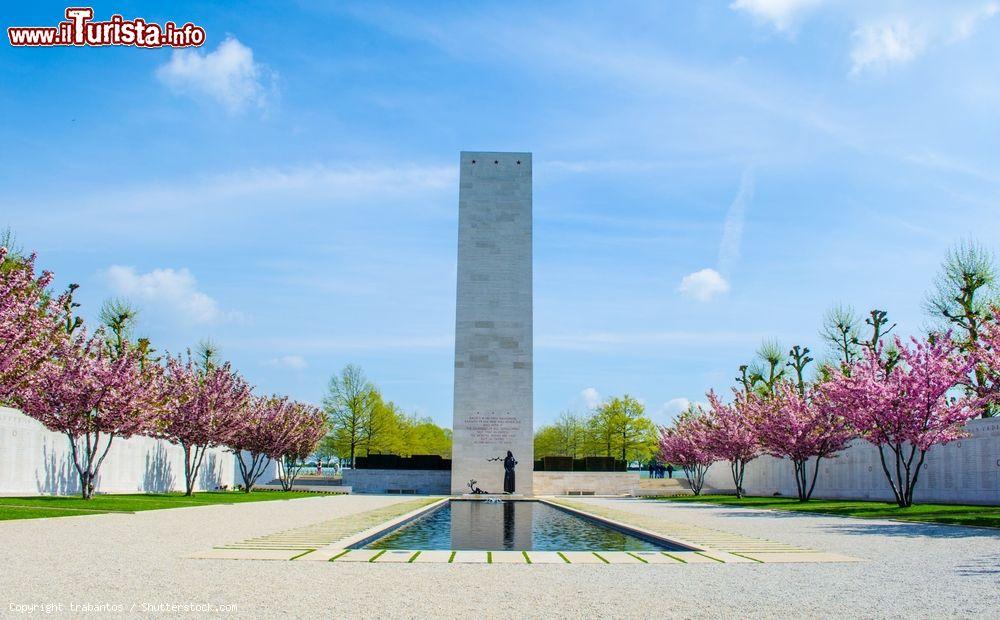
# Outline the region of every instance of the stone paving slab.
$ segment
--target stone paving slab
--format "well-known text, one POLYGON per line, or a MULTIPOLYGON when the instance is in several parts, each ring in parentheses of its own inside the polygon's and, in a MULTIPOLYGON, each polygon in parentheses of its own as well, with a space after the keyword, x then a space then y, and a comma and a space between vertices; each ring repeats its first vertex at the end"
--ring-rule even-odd
POLYGON ((382 553, 385 550, 373 549, 353 549, 338 557, 332 561, 339 562, 370 562, 374 558, 382 553))
POLYGON ((493 551, 491 553, 492 563, 502 563, 523 564, 527 563, 523 553, 520 551, 493 551))
POLYGON ((447 563, 451 557, 453 551, 447 550, 424 550, 414 559, 414 563, 447 563))
POLYGON ((678 559, 687 564, 716 564, 723 563, 718 560, 702 555, 697 552, 687 552, 671 551, 667 553, 672 557, 678 559))
POLYGON ((408 563, 416 553, 416 551, 404 550, 387 550, 384 554, 380 555, 375 561, 375 563, 408 563))
POLYGON ((477 551, 461 550, 455 552, 452 563, 487 563, 486 551, 477 551))
POLYGON ((663 554, 662 552, 648 551, 637 551, 632 553, 646 562, 650 564, 682 564, 679 560, 675 559, 663 554))
POLYGON ((751 563, 755 561, 744 556, 726 552, 711 550, 707 550, 700 553, 703 555, 727 564, 732 563, 751 563))
POLYGON ((336 557, 348 550, 341 548, 327 547, 323 547, 302 557, 299 561, 310 561, 321 562, 334 561, 336 557))
POLYGON ((575 551, 560 552, 568 559, 570 564, 605 564, 606 562, 598 557, 593 552, 575 551))
POLYGON ((565 564, 567 563, 556 551, 528 551, 527 553, 532 564, 565 564))
POLYGON ((642 564, 643 562, 636 557, 625 552, 606 552, 602 551, 596 553, 610 564, 642 564))

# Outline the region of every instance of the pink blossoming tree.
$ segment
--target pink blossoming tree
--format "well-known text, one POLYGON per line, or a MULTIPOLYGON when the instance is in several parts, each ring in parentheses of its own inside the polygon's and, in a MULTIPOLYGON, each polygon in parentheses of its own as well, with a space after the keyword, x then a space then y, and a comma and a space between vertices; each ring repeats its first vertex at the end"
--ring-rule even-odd
POLYGON ((705 476, 709 468, 716 459, 713 453, 708 450, 707 445, 708 426, 703 411, 696 407, 691 407, 679 416, 670 427, 662 427, 659 445, 660 457, 662 461, 679 465, 683 470, 693 493, 699 496, 703 488, 705 476))
POLYGON ((326 415, 315 406, 292 401, 285 410, 284 424, 287 430, 278 436, 281 440, 274 446, 273 455, 281 464, 279 477, 283 490, 292 491, 296 479, 304 465, 304 461, 316 448, 320 441, 327 434, 328 424, 326 415))
POLYGON ((185 362, 178 358, 169 358, 166 363, 166 402, 160 424, 159 435, 181 445, 184 454, 185 494, 192 495, 205 455, 209 448, 225 444, 234 430, 242 426, 241 418, 245 413, 250 403, 252 389, 240 375, 233 370, 229 364, 200 366, 189 359, 185 362))
POLYGON ((979 396, 987 406, 986 411, 992 412, 1000 409, 1000 306, 994 306, 991 313, 991 320, 984 326, 974 354, 979 362, 978 368, 982 371, 979 396))
POLYGON ((707 394, 711 409, 707 421, 708 429, 706 437, 707 448, 717 459, 729 461, 737 499, 743 496, 743 481, 746 465, 761 454, 761 448, 757 423, 767 405, 767 397, 753 392, 742 390, 734 390, 735 400, 732 405, 725 405, 711 389, 707 394))
POLYGON ((0 401, 12 400, 17 390, 43 363, 56 350, 66 333, 65 324, 66 310, 72 306, 72 292, 75 286, 55 299, 46 293, 53 276, 47 271, 35 277, 35 255, 24 258, 11 258, 7 248, 0 246, 0 401))
POLYGON ((821 386, 824 397, 864 438, 878 448, 883 470, 898 505, 903 508, 912 505, 914 492, 927 451, 935 445, 947 443, 965 436, 964 423, 977 416, 977 399, 952 397, 950 392, 965 380, 976 362, 972 357, 956 351, 950 335, 934 335, 923 341, 912 339, 908 345, 896 337, 895 348, 898 353, 895 363, 888 367, 881 359, 881 350, 867 351, 864 359, 852 367, 849 375, 837 375, 821 386))
POLYGON ((304 448, 296 439, 296 434, 299 430, 297 415, 307 410, 287 397, 268 396, 252 398, 249 406, 227 439, 227 444, 237 457, 237 463, 243 482, 244 491, 249 493, 272 460, 281 460, 284 456, 304 448))
POLYGON ((138 358, 132 351, 112 360, 105 345, 105 336, 99 332, 89 340, 84 332, 63 341, 57 350, 38 368, 18 391, 18 402, 24 412, 39 421, 50 430, 65 434, 69 441, 74 465, 78 474, 83 498, 88 500, 93 495, 101 467, 115 438, 151 432, 156 413, 156 404, 150 400, 149 377, 142 372, 138 358))
POLYGON ((789 459, 793 465, 798 497, 800 501, 808 501, 813 493, 822 459, 835 457, 837 453, 845 449, 855 435, 844 416, 834 407, 829 406, 815 387, 802 388, 786 381, 777 386, 774 397, 762 410, 759 429, 761 445, 766 452, 776 457, 789 459), (810 459, 814 459, 812 475, 807 472, 810 459))

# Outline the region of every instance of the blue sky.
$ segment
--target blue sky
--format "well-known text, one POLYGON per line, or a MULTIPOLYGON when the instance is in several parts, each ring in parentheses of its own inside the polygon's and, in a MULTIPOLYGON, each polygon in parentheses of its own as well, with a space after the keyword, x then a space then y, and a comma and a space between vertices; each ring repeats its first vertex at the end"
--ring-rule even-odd
MULTIPOLYGON (((107 296, 127 296, 142 308, 140 332, 174 353, 210 337, 258 388, 318 402, 331 372, 356 362, 401 406, 451 425, 458 166, 459 150, 526 150, 534 153, 535 265, 535 424, 612 395, 630 392, 661 422, 712 387, 724 390, 764 337, 823 349, 817 333, 823 313, 834 303, 887 309, 905 334, 928 325, 921 303, 947 248, 966 238, 994 247, 1000 236, 1000 74, 1000 5, 996 2, 870 2, 807 0, 730 0, 721 2, 242 3, 237 11, 219 3, 93 3, 98 20, 116 12, 153 21, 192 21, 206 28, 209 41, 199 50, 0 47, 0 227, 10 226, 61 283, 78 282, 85 316, 92 317, 107 296)), ((55 25, 66 5, 40 2, 4 11, 3 26, 55 25)))

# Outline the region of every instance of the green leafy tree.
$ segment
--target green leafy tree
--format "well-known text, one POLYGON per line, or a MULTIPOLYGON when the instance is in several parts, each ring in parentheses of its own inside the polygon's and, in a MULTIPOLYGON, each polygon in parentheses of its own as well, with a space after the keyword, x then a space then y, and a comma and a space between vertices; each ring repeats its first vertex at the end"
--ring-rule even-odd
POLYGON ((587 441, 587 421, 571 411, 564 411, 558 417, 554 423, 540 427, 535 434, 535 456, 539 458, 545 456, 567 456, 575 458, 585 456, 585 445, 587 441))
POLYGON ((323 407, 330 424, 331 431, 324 443, 327 449, 340 458, 347 461, 350 467, 354 467, 356 454, 360 446, 364 445, 365 433, 365 425, 369 418, 371 408, 375 402, 372 393, 375 389, 359 366, 349 364, 331 378, 328 387, 328 394, 323 400, 323 407))
POLYGON ((598 406, 591 414, 586 422, 586 437, 585 442, 587 455, 614 456, 616 435, 616 426, 614 418, 615 412, 606 402, 598 406))
POLYGON ((647 459, 654 453, 656 441, 656 428, 645 414, 645 406, 632 396, 626 394, 621 397, 615 397, 600 406, 595 414, 601 428, 602 437, 607 439, 607 449, 606 456, 613 456, 627 462, 647 459))
POLYGON ((567 456, 564 451, 564 445, 559 430, 553 425, 545 425, 536 430, 534 436, 534 457, 538 459, 548 456, 567 456))
POLYGON ((377 388, 373 387, 366 396, 368 400, 364 407, 365 414, 361 421, 361 440, 366 456, 375 453, 398 453, 398 443, 400 435, 399 426, 400 411, 396 405, 390 401, 385 401, 377 388))
POLYGON ((398 453, 404 456, 411 456, 415 454, 438 455, 447 458, 451 457, 452 443, 452 430, 437 425, 429 418, 424 417, 401 415, 399 427, 401 429, 402 447, 398 453))

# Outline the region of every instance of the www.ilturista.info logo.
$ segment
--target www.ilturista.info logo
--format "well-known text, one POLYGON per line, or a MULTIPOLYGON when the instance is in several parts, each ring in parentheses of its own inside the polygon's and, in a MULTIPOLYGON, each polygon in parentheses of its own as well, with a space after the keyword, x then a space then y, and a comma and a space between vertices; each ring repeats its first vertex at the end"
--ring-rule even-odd
POLYGON ((7 27, 8 37, 12 46, 131 46, 151 48, 200 46, 206 41, 205 29, 189 22, 180 27, 170 20, 162 25, 139 18, 127 20, 115 13, 108 21, 93 21, 94 11, 89 7, 70 7, 65 10, 66 21, 61 21, 57 26, 35 27, 7 27))

